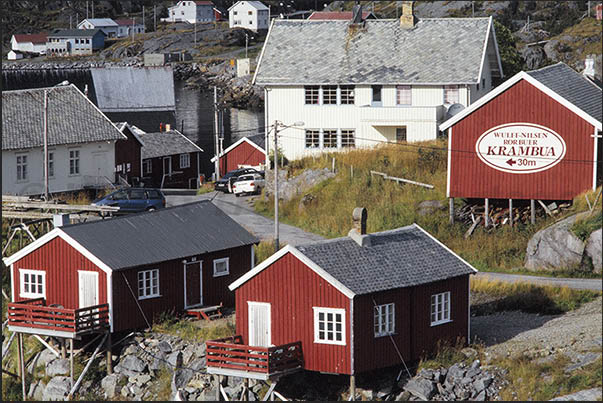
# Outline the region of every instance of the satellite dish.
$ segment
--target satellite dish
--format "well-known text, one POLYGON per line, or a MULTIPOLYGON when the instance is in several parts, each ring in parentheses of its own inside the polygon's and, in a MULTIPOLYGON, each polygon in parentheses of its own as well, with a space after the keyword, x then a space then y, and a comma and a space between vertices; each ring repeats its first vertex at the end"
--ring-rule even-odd
POLYGON ((446 120, 450 119, 452 117, 462 111, 465 107, 465 106, 459 103, 456 103, 449 106, 446 115, 446 120))

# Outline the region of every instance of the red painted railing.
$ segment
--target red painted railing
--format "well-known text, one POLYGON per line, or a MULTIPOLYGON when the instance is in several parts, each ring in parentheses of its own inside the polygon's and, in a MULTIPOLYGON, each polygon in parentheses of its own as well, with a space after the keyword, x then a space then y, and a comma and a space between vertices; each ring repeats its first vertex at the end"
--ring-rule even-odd
POLYGON ((232 369, 249 372, 255 372, 271 374, 297 368, 303 368, 303 358, 301 342, 300 341, 272 347, 263 347, 251 346, 242 344, 242 336, 235 336, 206 342, 207 366, 212 367, 232 369))
POLYGON ((99 331, 107 329, 109 325, 109 309, 108 304, 104 304, 76 309, 68 309, 50 306, 46 306, 44 298, 37 298, 8 304, 8 325, 21 327, 43 329, 80 334, 95 331, 99 331))

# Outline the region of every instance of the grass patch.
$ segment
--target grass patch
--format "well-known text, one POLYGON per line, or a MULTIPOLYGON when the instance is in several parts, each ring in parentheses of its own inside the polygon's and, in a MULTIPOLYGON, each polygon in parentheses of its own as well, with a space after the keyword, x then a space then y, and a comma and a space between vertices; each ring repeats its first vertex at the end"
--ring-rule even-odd
MULTIPOLYGON (((274 240, 265 240, 267 241, 262 241, 257 245, 254 246, 255 265, 259 264, 275 253, 274 246, 274 240)), ((285 243, 281 243, 278 245, 282 248, 287 245, 285 243)))
POLYGON ((586 241, 592 232, 602 227, 603 219, 603 212, 600 208, 596 213, 589 215, 582 216, 577 218, 571 229, 572 232, 579 238, 584 241, 586 241))
MULTIPOLYGON (((429 369, 448 368, 456 363, 467 362, 476 358, 463 354, 462 351, 465 345, 465 340, 461 338, 454 344, 449 341, 438 341, 436 352, 433 354, 420 359, 417 369, 417 373, 422 369, 429 369)), ((478 347, 481 351, 481 346, 472 346, 472 348, 478 347)))
POLYGON ((197 195, 200 195, 212 192, 214 191, 214 184, 210 182, 208 182, 203 184, 202 184, 197 191, 197 195))
POLYGON ((235 335, 235 325, 228 320, 225 324, 223 321, 213 322, 201 327, 196 325, 192 322, 183 318, 179 318, 172 312, 166 312, 158 317, 153 324, 152 331, 176 336, 188 341, 201 343, 207 340, 217 339, 235 335))
POLYGON ((487 313, 503 311, 519 310, 524 312, 544 314, 558 314, 579 308, 580 306, 601 296, 601 292, 586 290, 577 290, 564 287, 543 286, 531 284, 523 282, 511 283, 481 279, 472 278, 470 284, 471 293, 484 293, 500 297, 498 300, 488 303, 487 313))

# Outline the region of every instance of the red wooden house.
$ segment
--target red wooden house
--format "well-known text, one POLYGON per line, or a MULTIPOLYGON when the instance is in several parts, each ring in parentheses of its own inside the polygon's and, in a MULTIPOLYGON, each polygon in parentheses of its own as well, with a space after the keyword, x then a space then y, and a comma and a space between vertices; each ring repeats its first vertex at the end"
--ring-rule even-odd
POLYGON ((602 113, 602 90, 590 78, 578 73, 563 63, 559 63, 537 70, 518 73, 473 104, 441 125, 440 130, 448 130, 448 179, 447 192, 449 197, 496 199, 554 200, 570 200, 585 190, 594 189, 600 176, 602 113))
MULTIPOLYGON (((253 167, 262 171, 266 162, 265 139, 264 134, 259 134, 252 136, 244 137, 237 141, 227 148, 219 155, 220 161, 220 173, 224 173, 241 168, 253 167)), ((216 157, 212 157, 211 162, 215 163, 216 157)))
POLYGON ((136 133, 136 129, 131 127, 127 122, 120 122, 115 124, 118 128, 127 138, 127 140, 117 140, 115 148, 115 163, 116 183, 120 183, 120 178, 131 184, 138 184, 142 176, 142 148, 144 144, 141 139, 136 133))
POLYGON ((253 268, 253 245, 259 241, 209 201, 203 201, 155 211, 58 227, 3 261, 11 271, 12 302, 9 306, 9 329, 23 333, 46 334, 60 337, 79 338, 81 332, 91 330, 89 326, 82 329, 78 314, 82 311, 100 310, 103 318, 96 317, 92 323, 97 327, 107 326, 111 333, 147 327, 156 315, 168 311, 181 312, 188 308, 222 304, 233 307, 234 297, 227 287, 235 279, 253 268))
POLYGON ((366 209, 354 209, 355 227, 347 237, 322 241, 298 247, 287 246, 230 285, 236 296, 236 325, 238 337, 234 343, 208 342, 208 371, 227 375, 241 373, 237 369, 270 375, 284 367, 271 365, 271 356, 282 357, 282 350, 298 350, 299 366, 307 370, 352 375, 376 369, 402 364, 401 360, 414 361, 434 349, 440 340, 469 339, 469 278, 476 270, 416 224, 385 232, 366 234, 366 209), (238 351, 256 355, 267 349, 267 368, 251 361, 230 362, 228 354, 238 351))

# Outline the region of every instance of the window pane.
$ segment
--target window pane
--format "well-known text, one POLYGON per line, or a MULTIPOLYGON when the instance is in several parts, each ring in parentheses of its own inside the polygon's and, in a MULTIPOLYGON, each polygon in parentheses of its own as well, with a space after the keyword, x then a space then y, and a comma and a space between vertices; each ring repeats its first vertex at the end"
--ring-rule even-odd
POLYGON ((336 336, 336 340, 338 341, 342 341, 342 335, 341 333, 337 333, 336 336))
POLYGON ((319 321, 319 330, 323 331, 324 329, 324 325, 325 323, 321 321, 319 321))
POLYGON ((341 131, 341 143, 342 147, 355 147, 355 131, 353 130, 347 130, 347 129, 341 131))
POLYGON ((337 130, 324 130, 323 133, 323 144, 324 148, 337 148, 337 130))
POLYGON ((342 318, 341 319, 341 314, 336 314, 336 321, 341 322, 342 318))
POLYGON ((335 330, 339 332, 341 332, 342 328, 342 324, 339 322, 337 323, 336 324, 335 330))
POLYGON ((382 86, 378 85, 374 85, 373 87, 372 85, 372 101, 375 102, 381 102, 381 92, 382 86))
POLYGON ((323 86, 323 104, 337 104, 337 86, 323 86))
MULTIPOLYGON (((404 127, 400 127, 396 128, 396 142, 400 143, 402 142, 406 142, 407 140, 407 129, 404 125, 404 127)), ((433 295, 432 297, 432 302, 433 300, 433 295)))
POLYGON ((305 133, 305 147, 308 148, 319 148, 320 146, 320 135, 318 130, 306 130, 305 133))
POLYGON ((39 283, 38 286, 38 293, 41 294, 43 293, 43 288, 42 283, 39 283))
POLYGON ((354 104, 354 86, 342 86, 340 87, 341 99, 341 104, 354 104))
POLYGON ((319 102, 319 86, 306 86, 305 89, 305 103, 308 104, 318 104, 319 102))
POLYGON ((328 340, 332 341, 333 339, 333 333, 329 332, 327 334, 327 340, 328 340))
POLYGON ((319 319, 320 321, 324 321, 324 314, 323 312, 319 312, 319 319))
POLYGON ((410 86, 402 85, 401 86, 397 86, 397 104, 400 105, 410 105, 412 104, 412 100, 411 95, 412 94, 410 86))
POLYGON ((332 331, 333 329, 333 322, 327 322, 327 329, 328 331, 332 331))
POLYGON ((325 335, 324 331, 320 331, 319 334, 319 340, 323 340, 325 339, 325 335))

